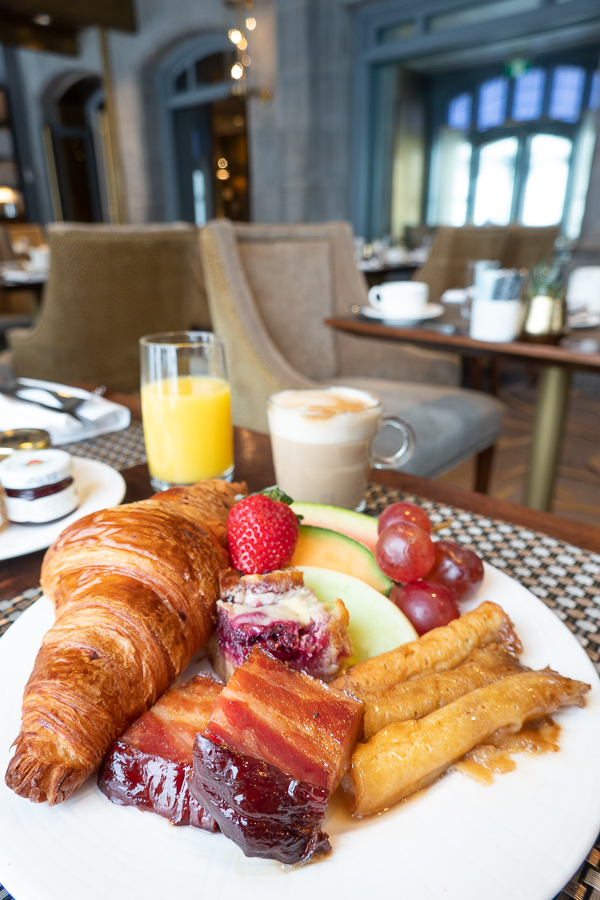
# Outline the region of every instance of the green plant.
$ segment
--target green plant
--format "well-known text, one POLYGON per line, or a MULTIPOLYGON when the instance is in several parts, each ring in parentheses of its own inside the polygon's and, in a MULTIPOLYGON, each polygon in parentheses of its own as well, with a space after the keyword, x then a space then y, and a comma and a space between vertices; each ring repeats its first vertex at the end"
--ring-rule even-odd
POLYGON ((553 298, 562 298, 567 290, 564 281, 564 270, 562 264, 556 259, 543 261, 532 269, 527 289, 527 293, 529 297, 541 296, 547 296, 553 298))

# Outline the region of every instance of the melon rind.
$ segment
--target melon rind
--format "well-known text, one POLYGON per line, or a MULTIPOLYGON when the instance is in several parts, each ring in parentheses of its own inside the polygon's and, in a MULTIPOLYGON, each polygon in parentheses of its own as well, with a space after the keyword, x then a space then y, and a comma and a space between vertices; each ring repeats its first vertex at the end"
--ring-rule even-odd
POLYGON ((304 518, 302 524, 324 528, 338 532, 364 544, 373 552, 378 539, 378 520, 370 516, 350 510, 334 506, 314 503, 295 502, 290 505, 294 512, 304 518))
POLYGON ((385 596, 389 596, 393 585, 391 581, 378 567, 373 553, 363 544, 338 532, 314 526, 301 524, 299 530, 299 537, 294 553, 290 562, 290 566, 313 566, 349 574, 365 582, 385 596))

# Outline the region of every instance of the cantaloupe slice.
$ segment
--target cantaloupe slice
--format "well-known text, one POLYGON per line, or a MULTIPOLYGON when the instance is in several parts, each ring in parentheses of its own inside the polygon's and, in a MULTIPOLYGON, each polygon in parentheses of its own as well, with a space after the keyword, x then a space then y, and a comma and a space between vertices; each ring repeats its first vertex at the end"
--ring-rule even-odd
POLYGON ((300 566, 306 585, 314 590, 319 600, 327 606, 341 598, 348 610, 350 618, 349 630, 353 645, 353 656, 348 664, 350 665, 389 651, 407 642, 416 640, 418 636, 412 625, 395 604, 364 582, 352 576, 327 569, 309 566, 300 566))
POLYGON ((373 552, 378 538, 378 519, 350 510, 328 505, 314 503, 294 502, 290 506, 296 514, 303 516, 303 524, 315 526, 338 532, 364 544, 373 552))
POLYGON ((340 572, 354 576, 386 596, 390 594, 393 584, 380 570, 371 551, 361 543, 338 532, 309 525, 301 525, 299 529, 299 539, 293 556, 290 562, 290 566, 314 566, 340 572))

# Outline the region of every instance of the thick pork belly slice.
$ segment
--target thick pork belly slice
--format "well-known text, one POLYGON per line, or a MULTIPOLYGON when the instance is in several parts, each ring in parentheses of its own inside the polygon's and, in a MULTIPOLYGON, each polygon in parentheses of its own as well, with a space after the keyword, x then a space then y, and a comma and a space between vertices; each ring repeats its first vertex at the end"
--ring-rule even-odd
POLYGON ((152 811, 168 819, 175 825, 191 825, 211 831, 218 830, 214 818, 200 806, 189 790, 188 780, 192 771, 194 739, 205 728, 216 700, 223 687, 221 683, 206 675, 198 675, 187 682, 171 689, 147 712, 137 719, 120 740, 113 741, 99 770, 98 784, 103 793, 113 802, 119 805, 131 805, 143 810, 152 811))
POLYGON ((322 787, 333 793, 350 765, 354 747, 362 733, 363 704, 322 682, 303 673, 294 671, 256 646, 246 661, 237 668, 218 698, 204 733, 210 739, 240 753, 255 757, 277 768, 291 778, 322 787))
POLYGON ((243 575, 233 570, 222 574, 220 580, 221 599, 217 602, 218 620, 217 630, 212 642, 212 660, 216 673, 226 682, 235 668, 245 660, 254 646, 259 646, 294 669, 304 671, 313 676, 328 681, 337 677, 344 661, 352 655, 352 645, 348 630, 349 615, 341 599, 329 608, 320 602, 313 590, 304 585, 302 572, 291 569, 260 575, 243 575))
POLYGON ((199 803, 213 815, 223 833, 240 847, 246 856, 268 858, 292 865, 303 863, 314 857, 328 854, 331 850, 327 835, 319 830, 327 808, 328 794, 326 789, 288 777, 274 766, 221 745, 198 735, 194 748, 194 769, 190 781, 190 791, 199 803))

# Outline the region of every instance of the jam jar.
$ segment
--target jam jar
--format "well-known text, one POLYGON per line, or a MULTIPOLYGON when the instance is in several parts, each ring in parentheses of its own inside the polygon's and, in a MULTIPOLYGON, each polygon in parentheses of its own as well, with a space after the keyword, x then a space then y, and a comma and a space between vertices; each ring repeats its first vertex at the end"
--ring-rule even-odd
POLYGON ((37 450, 51 448, 50 434, 46 431, 41 429, 26 429, 24 428, 0 432, 0 459, 20 450, 37 450))
POLYGON ((4 488, 7 517, 11 522, 22 524, 43 524, 60 519, 74 511, 80 502, 72 475, 72 458, 66 451, 55 449, 16 451, 0 462, 0 485, 4 488))

